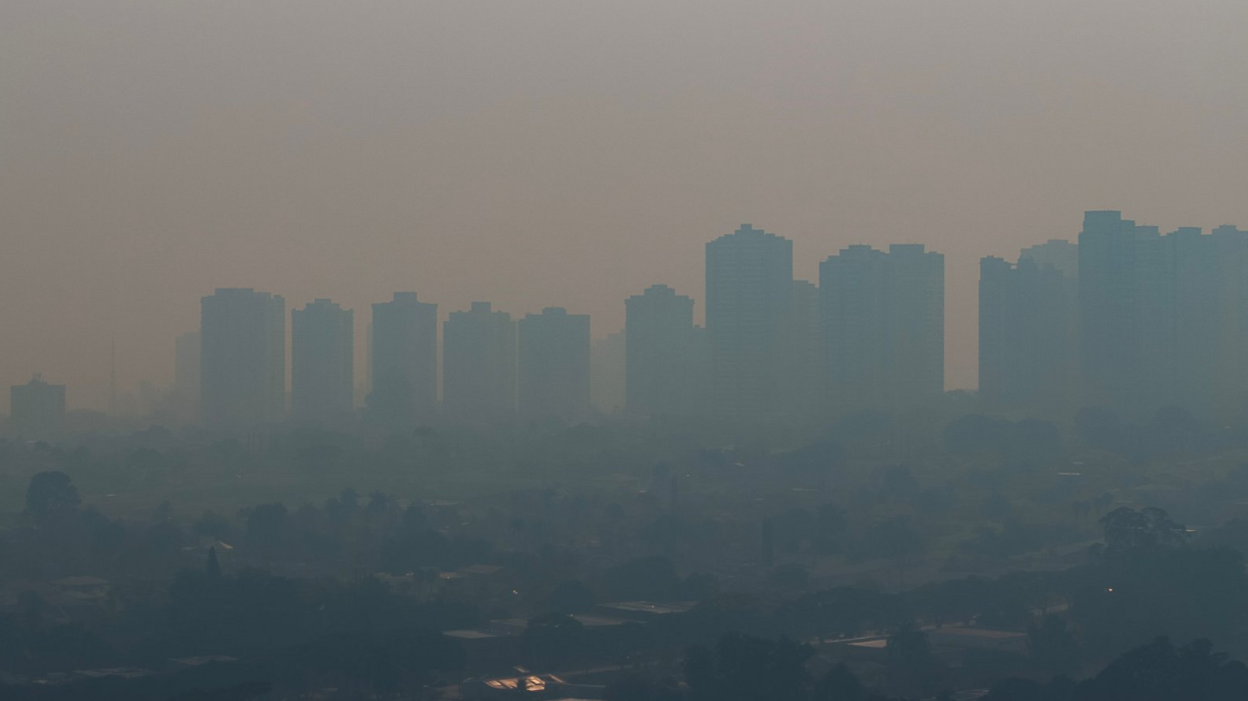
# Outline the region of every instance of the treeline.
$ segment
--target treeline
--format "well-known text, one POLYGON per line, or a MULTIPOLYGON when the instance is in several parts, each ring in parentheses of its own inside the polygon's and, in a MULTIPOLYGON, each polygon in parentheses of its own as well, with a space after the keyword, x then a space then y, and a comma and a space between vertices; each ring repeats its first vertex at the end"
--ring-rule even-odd
MULTIPOLYGON (((908 629, 891 637, 883 664, 881 684, 872 689, 849 667, 842 663, 818 671, 812 647, 784 639, 777 640, 727 633, 713 645, 690 647, 684 655, 683 679, 672 677, 657 679, 633 676, 609 686, 605 695, 608 701, 913 701, 919 698, 952 701, 957 682, 934 656, 923 632, 908 629)), ((1092 677, 1077 682, 1064 675, 1043 682, 1017 676, 998 683, 983 697, 985 701, 1234 701, 1248 697, 1248 667, 1215 650, 1209 640, 1201 639, 1177 647, 1163 636, 1120 655, 1092 677)))

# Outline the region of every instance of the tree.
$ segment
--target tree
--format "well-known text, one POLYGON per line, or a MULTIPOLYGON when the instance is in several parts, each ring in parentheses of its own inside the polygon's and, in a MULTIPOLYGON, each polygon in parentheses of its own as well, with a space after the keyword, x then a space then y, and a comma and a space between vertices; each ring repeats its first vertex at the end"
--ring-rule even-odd
POLYGON ((208 552, 205 569, 207 576, 213 579, 218 579, 221 575, 221 569, 216 552, 215 547, 210 547, 208 552))
POLYGON ((556 667, 576 662, 584 650, 585 642, 584 627, 582 623, 568 614, 550 613, 530 619, 522 637, 529 664, 556 667))
POLYGON ((69 476, 59 471, 38 472, 31 478, 26 494, 26 513, 37 520, 43 520, 56 513, 71 511, 80 505, 80 497, 69 476))
POLYGON ((936 685, 948 675, 945 665, 933 654, 926 634, 913 623, 905 623, 888 637, 886 663, 890 685, 904 695, 914 695, 923 696, 931 693, 936 685))
POLYGON ((1007 434, 1011 427, 1011 422, 1004 420, 990 417, 980 414, 968 414, 950 422, 943 431, 943 438, 946 449, 951 453, 960 454, 969 454, 992 450, 999 451, 1005 446, 1007 434))
POLYGON ((784 639, 776 641, 733 633, 721 636, 713 652, 699 645, 687 650, 685 661, 686 678, 691 688, 690 698, 694 701, 765 701, 799 699, 809 688, 805 664, 814 651, 810 647, 784 639))
POLYGON ((1125 506, 1109 513, 1100 520, 1103 530, 1107 548, 1105 556, 1112 557, 1135 551, 1147 551, 1162 548, 1173 548, 1186 546, 1187 534, 1184 526, 1169 519, 1168 514, 1162 509, 1151 507, 1138 511, 1125 506))
POLYGON ((267 556, 274 553, 284 534, 286 526, 288 511, 282 503, 271 503, 257 506, 251 513, 247 520, 247 530, 246 534, 248 544, 258 549, 267 556))
POLYGON ((809 571, 802 565, 798 563, 786 563, 773 568, 769 575, 770 582, 775 586, 786 589, 803 589, 809 584, 810 578, 809 571))
POLYGON ((922 535, 915 527, 909 517, 900 516, 883 520, 871 527, 865 535, 861 545, 865 558, 885 558, 893 561, 898 571, 898 578, 902 578, 907 564, 910 560, 923 552, 924 546, 922 535))
POLYGON ((829 502, 819 505, 816 515, 816 532, 812 539, 812 543, 821 554, 828 554, 837 551, 847 526, 847 522, 844 511, 835 503, 829 502))
POLYGON ((570 614, 586 612, 595 606, 595 596, 593 591, 583 582, 574 579, 565 581, 556 586, 550 594, 548 607, 553 611, 570 614))
POLYGON ((856 676, 848 669, 844 663, 840 663, 824 675, 816 685, 813 697, 814 701, 863 701, 866 697, 866 690, 856 676))
POLYGON ((1203 701, 1227 701, 1244 698, 1248 690, 1248 670, 1239 662, 1229 662, 1225 653, 1213 653, 1211 642, 1202 639, 1176 649, 1167 638, 1161 637, 1148 644, 1136 648, 1124 654, 1099 673, 1095 678, 1080 685, 1080 697, 1092 699, 1131 699, 1135 701, 1169 701, 1175 699, 1199 699, 1203 701))
POLYGON ((1027 648, 1032 659, 1050 674, 1071 674, 1078 670, 1079 662, 1079 650, 1077 642, 1069 630, 1065 619, 1058 615, 1048 614, 1040 622, 1029 625, 1027 637, 1027 648))

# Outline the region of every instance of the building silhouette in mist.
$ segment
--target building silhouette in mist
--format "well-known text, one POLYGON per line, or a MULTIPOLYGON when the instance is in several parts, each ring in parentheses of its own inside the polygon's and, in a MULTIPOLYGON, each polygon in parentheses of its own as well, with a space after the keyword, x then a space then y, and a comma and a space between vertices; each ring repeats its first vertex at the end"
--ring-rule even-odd
POLYGON ((876 409, 894 411, 910 409, 936 400, 944 390, 944 265, 942 254, 926 251, 922 244, 893 244, 886 253, 863 245, 850 246, 820 264, 820 306, 830 402, 837 411, 876 409))
POLYGON ((516 408, 516 375, 517 353, 516 325, 507 312, 494 311, 489 302, 473 302, 469 310, 452 312, 443 325, 443 408, 453 420, 472 423, 488 423, 507 419, 514 415, 516 408))
POLYGON ((1068 241, 1052 241, 1023 250, 1016 265, 994 256, 981 259, 979 289, 979 394, 987 408, 1028 412, 1041 415, 1055 415, 1070 409, 1070 398, 1076 391, 1077 247, 1068 241))
POLYGON ((713 410, 723 416, 748 419, 774 414, 782 400, 778 372, 780 360, 781 324, 793 287, 793 248, 790 240, 744 224, 735 232, 706 243, 706 331, 710 357, 710 391, 713 410))
POLYGON ((592 340, 590 354, 590 405, 593 410, 605 415, 621 413, 625 407, 627 391, 626 331, 621 330, 601 338, 592 340))
POLYGON ((794 280, 780 325, 780 345, 777 383, 782 397, 781 412, 792 418, 809 417, 818 412, 825 401, 826 388, 825 358, 820 310, 820 296, 818 286, 806 280, 794 280))
POLYGON ((1226 225, 1207 235, 1197 228, 1182 228, 1163 236, 1156 227, 1139 225, 1115 211, 1088 211, 1079 237, 1078 292, 1079 318, 1079 357, 1085 405, 1106 407, 1137 414, 1173 404, 1201 413, 1227 411, 1243 405, 1248 393, 1243 361, 1248 345, 1248 233, 1226 225))
POLYGON ((520 413, 527 418, 538 419, 557 417, 567 421, 579 420, 588 415, 590 408, 590 317, 586 315, 572 315, 562 308, 546 308, 539 314, 529 314, 518 322, 518 401, 520 413))
POLYGON ((694 411, 697 387, 696 382, 695 333, 693 320, 694 300, 690 297, 676 294, 675 290, 665 285, 652 285, 641 294, 629 297, 626 301, 625 343, 626 347, 626 407, 632 415, 687 415, 694 411))
POLYGON ((246 288, 222 288, 201 300, 201 419, 210 426, 231 428, 280 421, 285 413, 285 303, 282 297, 246 288))
POLYGON ((328 299, 317 299, 301 309, 291 310, 291 407, 292 417, 300 423, 337 424, 350 421, 354 413, 354 318, 352 310, 345 309, 328 299))
POLYGON ((436 410, 437 392, 437 305, 419 301, 416 292, 395 292, 391 302, 375 303, 372 308, 371 372, 372 388, 367 400, 369 418, 375 422, 403 425, 429 420, 436 410))
POLYGON ((66 407, 66 386, 47 383, 38 373, 25 385, 15 385, 10 388, 11 431, 15 438, 22 441, 54 441, 63 436, 66 407))

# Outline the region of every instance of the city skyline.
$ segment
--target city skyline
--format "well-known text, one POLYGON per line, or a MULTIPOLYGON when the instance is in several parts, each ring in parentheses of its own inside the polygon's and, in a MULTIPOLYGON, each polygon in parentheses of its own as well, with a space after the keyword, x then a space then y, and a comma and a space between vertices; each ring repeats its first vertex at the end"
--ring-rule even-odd
MULTIPOLYGON (((720 13, 692 4, 627 3, 603 23, 594 8, 558 2, 484 10, 464 3, 374 9, 281 0, 248 7, 242 22, 231 5, 124 10, 70 0, 55 12, 44 3, 8 2, 0 10, 0 88, 9 99, 0 102, 0 233, 6 246, 0 265, 0 377, 14 384, 36 370, 71 385, 78 406, 107 407, 109 341, 115 338, 121 392, 174 377, 165 339, 196 327, 196 299, 223 285, 280 290, 294 307, 328 295, 358 314, 394 290, 415 289, 450 310, 484 298, 517 317, 557 304, 593 315, 598 338, 624 326, 619 300, 660 281, 687 294, 702 290, 701 245, 744 221, 794 240, 797 279, 814 280, 819 260, 850 244, 922 243, 948 257, 947 378, 951 387, 974 387, 978 257, 1009 258, 1033 242, 1077 236, 1082 210, 1118 209, 1164 229, 1248 222, 1241 129, 1248 111, 1248 86, 1236 73, 1248 7, 1236 0, 1148 8, 1120 0, 1012 5, 978 2, 835 4, 800 0, 779 11, 743 1, 720 13), (471 26, 479 45, 447 40, 471 26)), ((365 354, 358 318, 356 359, 365 354)))
MULTIPOLYGON (((978 278, 977 379, 988 410, 1054 410, 1078 401, 1090 406, 1159 406, 1164 398, 1198 404, 1214 394, 1187 389, 1202 381, 1200 374, 1181 375, 1183 368, 1205 361, 1201 347, 1217 345, 1218 365, 1238 379, 1231 353, 1248 339, 1238 315, 1240 304, 1227 297, 1239 294, 1248 254, 1248 233, 1225 223, 1208 231, 1198 227, 1180 227, 1162 236, 1160 227, 1128 221, 1116 210, 1086 210, 1083 228, 1076 240, 1052 239, 1021 248, 1014 263, 998 256, 982 256, 978 278), (1175 338, 1194 340, 1150 361, 1141 356, 1138 367, 1118 361, 1097 370, 1097 353, 1126 358, 1109 345, 1144 332, 1131 326, 1106 334, 1093 319, 1097 312, 1118 324, 1146 324, 1153 317, 1169 326, 1177 322, 1175 338), (1097 290, 1121 287, 1106 275, 1126 274, 1151 281, 1138 301, 1119 300, 1115 309, 1134 310, 1137 304, 1159 304, 1160 295, 1174 297, 1167 307, 1142 307, 1135 320, 1086 300, 1097 290), (1136 383, 1129 373, 1161 378, 1153 399, 1092 389, 1101 383, 1136 383), (1087 292, 1076 299, 1082 278, 1087 292), (1080 257, 1100 263, 1085 262, 1080 275, 1080 257), (1036 391, 1041 387, 1047 392, 1042 400, 1036 391), (1056 332, 1068 340, 1052 339, 1056 332), (1126 273, 1115 273, 1124 264, 1126 273)), ((739 379, 736 365, 716 382, 717 349, 740 347, 740 340, 719 341, 694 314, 699 298, 683 295, 664 283, 655 283, 621 301, 625 309, 660 294, 686 301, 690 335, 678 344, 690 358, 666 362, 689 363, 702 375, 681 413, 713 411, 721 416, 807 416, 832 406, 897 410, 921 405, 941 391, 961 390, 945 381, 946 318, 944 256, 917 243, 891 243, 882 251, 865 244, 850 245, 820 262, 816 283, 795 279, 790 271, 797 264, 791 240, 743 223, 733 234, 707 241, 705 267, 720 277, 706 292, 733 299, 732 306, 754 297, 740 318, 766 332, 752 343, 755 356, 743 365, 759 371, 758 382, 786 396, 784 409, 762 394, 743 403, 722 395, 739 379), (862 345, 867 338, 875 339, 855 352, 879 367, 869 372, 862 364, 844 366, 842 343, 862 345), (758 288, 757 275, 772 267, 780 277, 758 288), (847 374, 863 387, 847 387, 841 377, 847 374), (763 347, 777 342, 784 352, 777 354, 763 347), (862 286, 864 278, 877 289, 868 293, 862 286), (906 358, 888 359, 901 351, 906 358), (746 270, 761 263, 757 273, 746 270), (876 324, 867 330, 863 320, 876 324), (919 328, 931 323, 931 332, 919 328)), ((347 408, 369 407, 369 390, 386 363, 378 364, 373 321, 379 312, 389 321, 381 326, 385 335, 399 335, 381 344, 380 352, 415 364, 403 372, 418 377, 409 411, 422 422, 445 410, 464 418, 466 407, 445 404, 447 343, 442 328, 457 318, 466 321, 481 314, 514 325, 510 312, 494 309, 490 302, 472 302, 467 310, 443 309, 412 292, 393 292, 391 301, 372 303, 373 315, 359 323, 365 327, 366 366, 351 362, 358 340, 353 310, 321 297, 281 314, 278 369, 282 379, 284 400, 267 400, 274 408, 254 411, 255 416, 326 420, 329 415, 310 408, 297 389, 296 331, 300 314, 319 309, 336 316, 339 336, 335 373, 351 380, 351 397, 341 386, 335 414, 345 418, 347 408)), ((181 420, 196 418, 198 387, 189 387, 189 375, 199 372, 200 330, 182 332, 173 339, 175 376, 171 384, 157 386, 145 380, 140 388, 146 400, 125 392, 128 410, 164 403, 162 410, 181 420)), ((640 408, 654 399, 627 405, 624 389, 597 385, 604 380, 595 370, 591 393, 596 411, 648 414, 640 408), (619 393, 610 407, 597 404, 602 392, 619 393)), ((611 338, 620 338, 619 382, 625 382, 626 361, 623 343, 625 329, 590 336, 595 349, 611 338)), ((507 353, 520 356, 496 331, 490 333, 494 368, 507 353)), ((242 299, 238 295, 255 295, 251 288, 219 288, 202 302, 242 299)), ((501 390, 510 381, 499 377, 494 406, 518 401, 519 389, 501 390)), ((1138 352, 1146 354, 1157 343, 1174 345, 1162 335, 1138 352)), ((519 315, 518 320, 542 317, 561 308, 544 307, 543 314, 519 315)), ((208 425, 232 423, 199 413, 208 425)), ((484 329, 462 336, 480 343, 484 329)), ((660 358, 665 350, 652 348, 641 353, 660 358)), ((1220 405, 1225 411, 1232 396, 1223 391, 1220 405)), ((392 409, 370 412, 374 420, 392 409)), ((270 298, 280 306, 286 303, 281 295, 270 298)), ((506 375, 519 369, 488 370, 506 375)), ((476 359, 477 369, 491 367, 476 359)), ((585 415, 587 407, 568 414, 585 415)), ((485 411, 497 418, 507 413, 485 411)))

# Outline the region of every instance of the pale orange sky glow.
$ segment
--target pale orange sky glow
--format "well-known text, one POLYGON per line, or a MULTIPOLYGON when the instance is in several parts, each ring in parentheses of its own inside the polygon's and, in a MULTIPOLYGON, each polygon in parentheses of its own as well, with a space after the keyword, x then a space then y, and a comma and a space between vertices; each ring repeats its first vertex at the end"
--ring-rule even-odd
POLYGON ((253 287, 286 296, 288 310, 324 296, 356 310, 359 370, 369 304, 412 289, 447 313, 482 299, 516 315, 554 305, 592 315, 595 337, 622 327, 625 297, 659 281, 695 298, 699 319, 703 308, 703 244, 746 221, 794 240, 797 276, 817 281, 817 262, 850 243, 920 242, 947 255, 947 385, 975 387, 977 260, 1054 238, 1075 238, 1085 209, 1114 209, 1159 227, 1248 225, 1248 73, 1244 56, 1248 3, 1238 0, 1180 2, 1149 0, 958 0, 609 2, 589 0, 407 2, 6 0, 0 11, 0 381, 22 383, 34 372, 69 385, 70 408, 106 406, 110 339, 116 339, 120 388, 171 381, 174 336, 198 325, 199 298, 219 286, 253 287))

